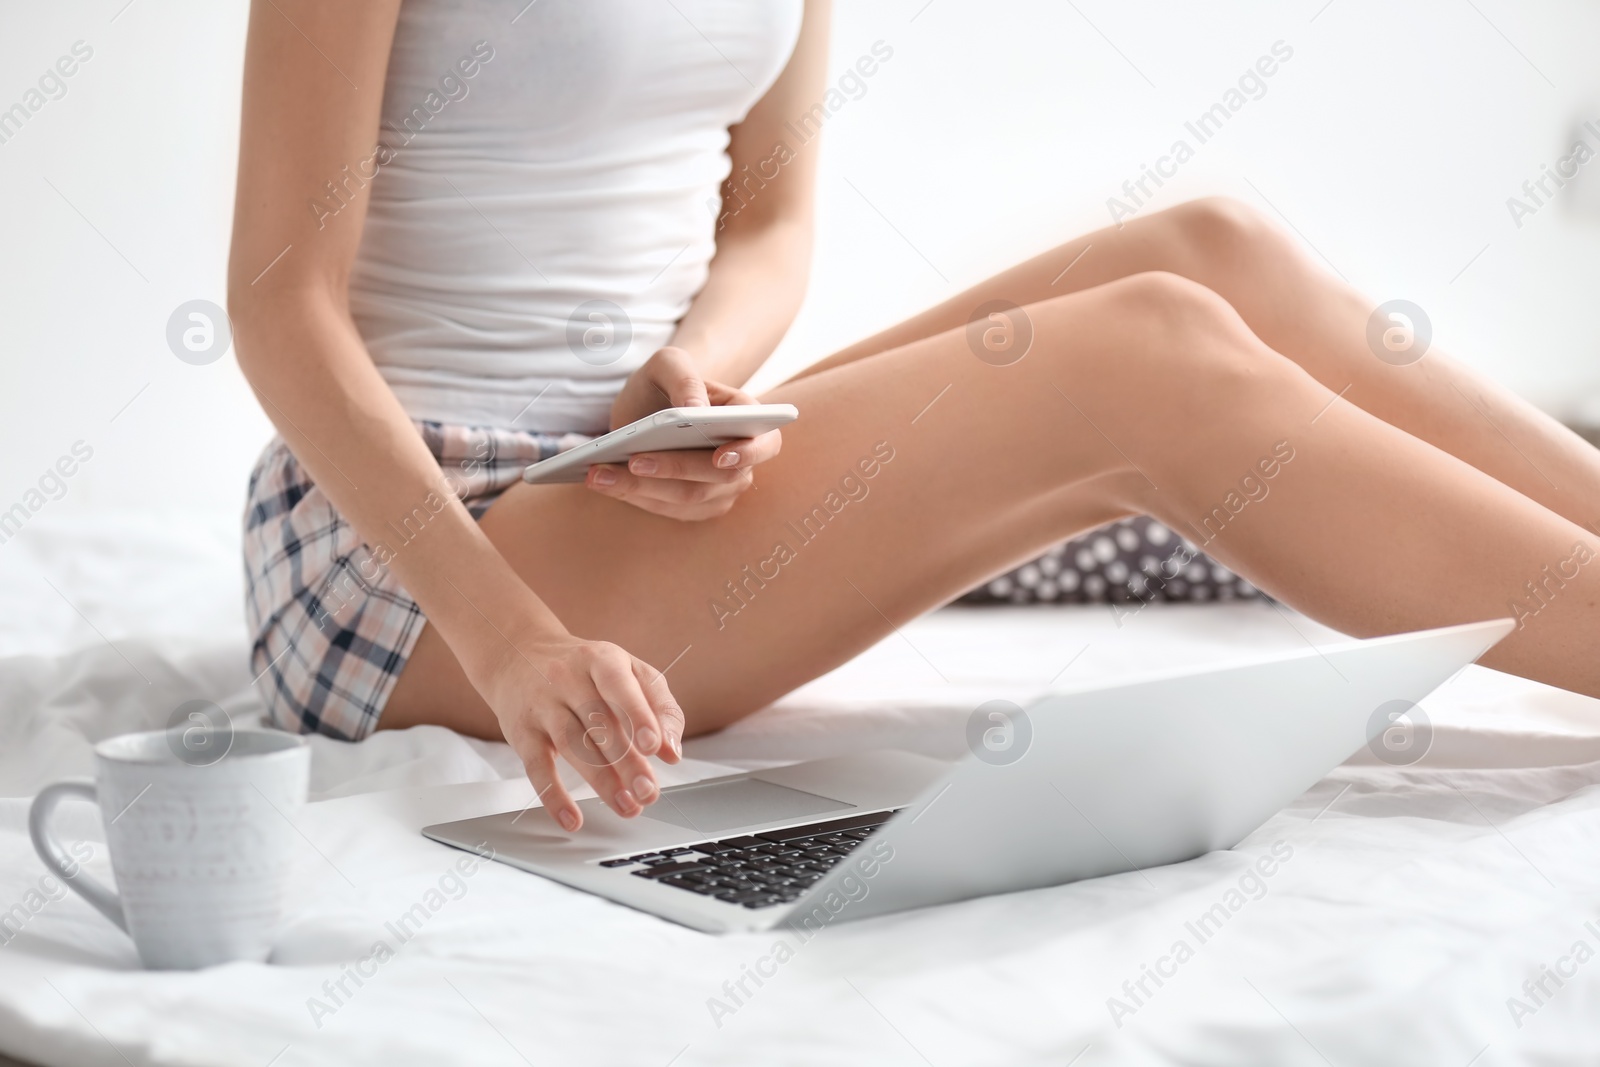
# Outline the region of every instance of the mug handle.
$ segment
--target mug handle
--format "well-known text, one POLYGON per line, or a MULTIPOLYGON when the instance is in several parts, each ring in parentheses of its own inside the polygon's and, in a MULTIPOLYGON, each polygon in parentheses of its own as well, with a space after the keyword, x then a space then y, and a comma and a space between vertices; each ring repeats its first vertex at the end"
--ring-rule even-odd
POLYGON ((69 797, 77 797, 99 804, 95 784, 87 781, 64 781, 47 786, 34 799, 29 810, 29 830, 34 848, 47 868, 62 878, 65 885, 81 896, 122 930, 127 931, 123 908, 119 896, 83 871, 79 862, 70 857, 59 841, 50 833, 48 825, 57 805, 69 797))

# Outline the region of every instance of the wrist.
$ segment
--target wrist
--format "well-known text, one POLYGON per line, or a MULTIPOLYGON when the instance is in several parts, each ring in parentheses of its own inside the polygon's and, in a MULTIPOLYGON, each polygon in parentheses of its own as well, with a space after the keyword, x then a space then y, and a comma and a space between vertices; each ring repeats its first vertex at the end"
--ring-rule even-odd
POLYGON ((400 576, 412 590, 426 615, 471 679, 487 676, 509 657, 515 658, 540 645, 572 639, 565 626, 478 531, 478 536, 468 540, 451 559, 411 559, 413 574, 400 576))
POLYGON ((531 660, 535 662, 551 647, 571 642, 574 638, 537 597, 523 586, 519 594, 496 596, 496 603, 482 604, 482 613, 468 607, 473 618, 463 617, 457 620, 455 636, 446 636, 446 640, 456 654, 468 676, 475 678, 491 676, 508 664, 531 660))

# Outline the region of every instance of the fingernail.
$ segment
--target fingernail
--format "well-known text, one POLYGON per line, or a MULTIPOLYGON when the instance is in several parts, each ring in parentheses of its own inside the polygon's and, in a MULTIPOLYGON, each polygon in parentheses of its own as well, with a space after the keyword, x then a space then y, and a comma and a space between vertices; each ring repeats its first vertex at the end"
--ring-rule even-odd
POLYGON ((659 740, 655 732, 649 728, 643 728, 636 733, 635 741, 638 748, 646 754, 652 754, 656 752, 659 744, 659 740))
POLYGON ((681 740, 676 735, 668 735, 667 742, 675 756, 681 758, 682 754, 681 740))
POLYGON ((570 809, 562 809, 557 816, 558 822, 569 832, 574 832, 578 829, 579 822, 577 814, 570 809))
POLYGON ((601 467, 594 470, 593 480, 595 484, 601 486, 609 486, 614 484, 617 480, 615 472, 609 468, 601 467))
POLYGON ((727 451, 720 455, 715 464, 720 468, 730 468, 736 466, 740 460, 740 454, 736 451, 727 451))
POLYGON ((655 459, 647 457, 634 457, 630 462, 630 468, 634 473, 642 475, 652 475, 658 470, 658 464, 655 459))
POLYGON ((619 791, 615 794, 615 802, 617 810, 625 816, 631 816, 636 814, 642 809, 633 794, 627 788, 619 791))
POLYGON ((659 794, 656 784, 648 777, 641 775, 634 780, 634 791, 640 800, 647 804, 653 802, 659 794))

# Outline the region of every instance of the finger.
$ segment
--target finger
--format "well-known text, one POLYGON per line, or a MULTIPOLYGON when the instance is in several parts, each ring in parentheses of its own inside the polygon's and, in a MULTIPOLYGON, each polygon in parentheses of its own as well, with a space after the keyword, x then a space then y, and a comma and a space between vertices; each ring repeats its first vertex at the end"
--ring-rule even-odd
POLYGON ((555 760, 555 750, 548 737, 542 734, 528 743, 523 761, 526 773, 545 809, 567 832, 576 832, 582 825, 581 811, 561 783, 555 760))
POLYGON ((659 797, 660 791, 653 768, 645 757, 656 754, 661 746, 663 729, 632 670, 630 657, 628 661, 610 661, 596 665, 591 674, 597 688, 615 716, 629 720, 632 725, 632 748, 617 763, 618 773, 642 805, 649 805, 659 797))
POLYGON ((628 473, 624 466, 616 464, 596 464, 589 467, 586 472, 585 483, 589 488, 608 493, 612 493, 617 489, 622 477, 628 473))
POLYGON ((688 352, 668 345, 657 353, 659 364, 653 376, 656 385, 667 394, 669 406, 678 407, 709 406, 710 402, 706 385, 688 352))
POLYGON ((714 460, 715 453, 710 448, 664 452, 642 453, 631 456, 626 467, 629 473, 648 478, 686 480, 713 483, 729 483, 739 480, 738 471, 731 469, 719 469, 714 460))
MULTIPOLYGON (((781 436, 778 430, 771 430, 754 438, 727 442, 716 448, 712 458, 713 467, 725 470, 745 469, 775 457, 781 448, 781 436)), ((717 389, 712 397, 714 403, 728 405, 755 405, 760 401, 745 390, 713 382, 717 389)))
POLYGON ((668 687, 665 673, 634 657, 633 670, 662 730, 663 741, 658 754, 667 763, 678 763, 682 757, 682 740, 685 724, 685 717, 682 709, 668 687))
POLYGON ((595 694, 595 698, 586 702, 569 717, 567 726, 561 730, 562 751, 609 806, 621 816, 630 817, 639 814, 644 804, 654 800, 659 793, 649 761, 632 745, 632 723, 595 694))
POLYGON ((586 726, 574 715, 569 713, 552 725, 551 736, 556 752, 572 766, 605 804, 619 815, 630 818, 642 810, 630 790, 626 790, 610 764, 597 758, 594 747, 588 741, 586 726))
POLYGON ((751 438, 727 442, 713 451, 711 461, 714 468, 725 470, 744 470, 774 458, 781 449, 781 431, 774 429, 751 438))
MULTIPOLYGON (((742 489, 739 485, 717 486, 700 483, 637 478, 625 471, 611 473, 611 484, 600 485, 592 474, 588 483, 594 491, 650 513, 678 521, 702 521, 726 514, 732 507, 742 489)), ((747 480, 748 472, 741 472, 747 480)))
POLYGON ((632 657, 622 652, 618 657, 598 661, 590 668, 590 676, 601 698, 614 715, 626 719, 629 724, 626 740, 630 740, 634 749, 645 756, 655 755, 661 743, 661 727, 632 669, 632 657))
POLYGON ((730 404, 753 404, 759 402, 743 390, 735 386, 709 379, 706 383, 709 398, 713 406, 718 406, 730 404))
POLYGON ((612 484, 594 486, 600 493, 642 506, 648 501, 676 507, 700 507, 731 500, 744 488, 742 481, 748 477, 748 472, 734 471, 736 477, 715 483, 676 479, 640 478, 625 470, 616 472, 612 484))
POLYGON ((727 398, 716 402, 723 404, 744 405, 756 405, 761 401, 741 388, 715 383, 718 387, 719 394, 727 398))

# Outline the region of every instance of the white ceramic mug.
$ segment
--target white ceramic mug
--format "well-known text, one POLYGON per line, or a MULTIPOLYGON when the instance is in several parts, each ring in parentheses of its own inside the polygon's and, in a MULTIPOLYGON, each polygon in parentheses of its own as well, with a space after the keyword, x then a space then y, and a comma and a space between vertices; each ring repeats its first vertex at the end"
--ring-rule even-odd
POLYGON ((194 747, 195 728, 122 735, 96 745, 96 781, 65 781, 46 787, 33 801, 28 822, 34 846, 46 866, 131 937, 146 968, 192 969, 235 960, 264 961, 271 952, 291 871, 297 831, 292 821, 306 799, 310 751, 303 738, 275 730, 227 730, 226 736, 206 733, 205 744, 226 746, 215 754, 194 747), (117 888, 115 893, 82 871, 47 826, 57 805, 69 796, 99 802, 117 888))

